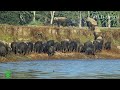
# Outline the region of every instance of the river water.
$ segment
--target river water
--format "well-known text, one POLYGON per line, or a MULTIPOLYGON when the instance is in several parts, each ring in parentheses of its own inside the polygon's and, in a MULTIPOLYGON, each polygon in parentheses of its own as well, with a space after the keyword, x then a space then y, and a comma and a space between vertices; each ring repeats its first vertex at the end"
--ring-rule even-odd
POLYGON ((6 71, 12 72, 11 73, 9 78, 14 79, 112 79, 117 78, 115 79, 120 79, 120 60, 104 60, 101 59, 97 60, 44 60, 28 61, 16 62, 12 62, 0 63, 0 79, 6 79, 6 71))

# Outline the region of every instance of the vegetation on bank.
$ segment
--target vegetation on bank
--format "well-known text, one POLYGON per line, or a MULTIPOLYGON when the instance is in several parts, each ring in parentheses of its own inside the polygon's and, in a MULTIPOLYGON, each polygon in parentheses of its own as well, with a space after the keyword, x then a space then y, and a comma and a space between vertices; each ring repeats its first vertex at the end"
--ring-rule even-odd
MULTIPOLYGON (((18 25, 45 25, 47 23, 51 24, 50 23, 51 16, 50 11, 6 11, 0 11, 0 24, 18 25), (34 12, 35 12, 35 16, 34 13, 34 12)), ((120 23, 119 25, 120 19, 119 20, 120 11, 60 11, 55 11, 55 15, 53 16, 58 17, 65 17, 77 23, 77 26, 79 26, 79 20, 80 12, 81 12, 81 21, 84 22, 84 19, 89 16, 89 17, 94 18, 96 19, 99 27, 107 27, 108 25, 108 15, 110 16, 111 26, 112 27, 119 27, 120 23)), ((87 25, 86 23, 82 23, 81 26, 85 27, 87 25)))

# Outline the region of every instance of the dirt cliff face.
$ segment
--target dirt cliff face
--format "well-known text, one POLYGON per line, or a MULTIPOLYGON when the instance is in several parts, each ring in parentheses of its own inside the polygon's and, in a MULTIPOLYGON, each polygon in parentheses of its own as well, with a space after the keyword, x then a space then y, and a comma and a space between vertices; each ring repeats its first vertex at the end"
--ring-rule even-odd
MULTIPOLYGON (((82 42, 83 43, 87 41, 88 40, 89 40, 93 41, 94 39, 93 31, 88 30, 86 29, 82 29, 70 27, 60 27, 44 26, 20 26, 4 25, 0 25, 0 31, 1 37, 0 35, 0 40, 8 42, 17 41, 30 41, 35 42, 39 40, 44 41, 50 40, 52 39, 59 42, 62 40, 66 39, 73 40, 78 40, 82 42)), ((101 29, 101 33, 104 38, 105 41, 112 41, 112 45, 119 46, 120 46, 120 28, 116 29, 110 29, 104 28, 106 29, 101 29)))
POLYGON ((69 28, 65 27, 65 28, 45 26, 38 26, 40 27, 32 26, 18 26, 4 25, 0 25, 0 32, 2 35, 0 39, 10 42, 14 40, 19 41, 35 41, 40 40, 44 41, 52 39, 56 41, 60 41, 66 39, 75 40, 79 40, 84 41, 88 39, 92 40, 93 38, 92 32, 87 30, 76 28, 69 28))

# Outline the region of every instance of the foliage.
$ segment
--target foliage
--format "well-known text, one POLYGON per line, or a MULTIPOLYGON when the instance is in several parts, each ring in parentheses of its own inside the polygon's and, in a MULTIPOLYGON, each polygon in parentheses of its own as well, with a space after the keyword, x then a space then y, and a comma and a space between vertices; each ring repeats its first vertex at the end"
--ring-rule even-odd
POLYGON ((19 20, 20 21, 18 17, 19 13, 16 11, 12 12, 14 11, 1 11, 0 14, 0 24, 7 24, 5 23, 10 24, 15 24, 15 25, 19 24, 19 20))
POLYGON ((39 21, 34 21, 36 22, 32 21, 27 25, 43 25, 43 23, 39 21))
MULTIPOLYGON (((45 24, 50 22, 51 17, 50 15, 50 11, 36 11, 36 13, 35 18, 36 22, 32 22, 33 18, 33 12, 31 11, 0 11, 0 24, 5 24, 18 25, 22 25, 35 24, 39 25, 39 23, 41 24, 45 24)), ((108 14, 109 14, 111 18, 110 17, 111 23, 111 27, 116 27, 120 26, 119 23, 120 18, 119 20, 120 11, 89 11, 90 15, 89 13, 89 16, 96 19, 98 23, 98 26, 107 27, 108 19, 108 14)), ((77 22, 78 24, 79 22, 78 23, 79 19, 79 11, 56 11, 55 13, 55 17, 67 17, 67 18, 77 22)), ((85 20, 87 16, 88 18, 88 11, 81 11, 82 16, 81 14, 82 19, 84 19, 85 20)), ((86 22, 85 25, 86 27, 86 22)))

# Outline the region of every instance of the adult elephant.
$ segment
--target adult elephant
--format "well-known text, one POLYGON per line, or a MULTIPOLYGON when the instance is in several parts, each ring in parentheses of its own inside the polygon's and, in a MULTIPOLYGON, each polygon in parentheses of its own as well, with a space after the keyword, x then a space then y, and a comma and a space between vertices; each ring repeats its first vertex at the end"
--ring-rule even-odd
POLYGON ((61 51, 64 52, 64 53, 69 51, 69 43, 71 42, 67 41, 63 40, 65 41, 61 41, 61 51))
POLYGON ((95 52, 102 51, 103 44, 103 40, 95 40, 93 43, 95 47, 95 52))
POLYGON ((91 55, 95 55, 95 52, 93 43, 90 41, 86 41, 88 42, 85 42, 83 47, 82 47, 84 52, 86 53, 84 54, 91 55))
POLYGON ((99 28, 98 30, 97 26, 93 33, 94 36, 94 40, 96 40, 99 36, 103 37, 102 33, 101 32, 99 28))
POLYGON ((34 48, 34 52, 38 53, 42 53, 43 51, 43 42, 41 41, 37 41, 36 43, 35 41, 34 48))
POLYGON ((111 41, 109 41, 105 42, 105 44, 104 49, 109 50, 111 50, 111 41))
POLYGON ((54 40, 50 40, 48 41, 47 42, 47 46, 54 46, 54 40))
POLYGON ((96 26, 97 26, 97 21, 95 19, 88 17, 86 21, 87 23, 88 28, 93 31, 94 31, 96 26))
POLYGON ((27 52, 27 47, 28 49, 27 43, 21 42, 17 45, 17 51, 20 55, 21 54, 25 55, 27 52))
POLYGON ((103 39, 100 35, 96 40, 93 41, 93 43, 95 47, 95 52, 101 51, 103 47, 103 39))
POLYGON ((28 45, 27 52, 30 53, 33 51, 33 43, 31 42, 27 42, 27 47, 28 45))
POLYGON ((90 23, 92 22, 88 21, 86 22, 87 24, 88 29, 93 30, 91 31, 95 30, 95 26, 90 23))
POLYGON ((54 46, 49 46, 47 52, 48 56, 50 56, 54 55, 55 51, 55 50, 54 46))
POLYGON ((17 51, 18 47, 18 44, 21 42, 12 42, 11 45, 12 53, 13 51, 16 55, 18 52, 17 53, 18 49, 17 51))
POLYGON ((69 46, 69 51, 71 52, 75 51, 73 52, 77 51, 77 42, 73 41, 70 41, 69 46))
POLYGON ((66 22, 67 18, 65 17, 54 17, 54 19, 53 23, 57 24, 59 28, 62 24, 63 27, 66 22))
POLYGON ((60 51, 61 49, 61 44, 59 42, 55 42, 54 45, 55 51, 60 51))
POLYGON ((5 57, 8 53, 6 45, 4 43, 0 42, 0 56, 1 56, 5 57))

